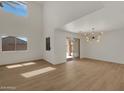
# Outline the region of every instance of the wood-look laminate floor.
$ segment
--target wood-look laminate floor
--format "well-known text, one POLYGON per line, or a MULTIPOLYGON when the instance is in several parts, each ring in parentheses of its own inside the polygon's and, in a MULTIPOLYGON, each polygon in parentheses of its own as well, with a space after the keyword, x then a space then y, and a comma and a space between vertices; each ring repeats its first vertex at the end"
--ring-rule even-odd
POLYGON ((36 61, 36 64, 28 66, 21 67, 10 69, 9 69, 4 66, 0 67, 0 86, 1 90, 60 90, 84 90, 124 90, 124 65, 105 62, 92 60, 87 59, 84 59, 80 60, 70 61, 64 64, 56 65, 55 66, 48 63, 44 61, 36 61), (56 70, 33 77, 29 78, 25 78, 21 76, 21 74, 27 72, 46 67, 50 67, 48 66, 55 67, 56 69, 56 70))

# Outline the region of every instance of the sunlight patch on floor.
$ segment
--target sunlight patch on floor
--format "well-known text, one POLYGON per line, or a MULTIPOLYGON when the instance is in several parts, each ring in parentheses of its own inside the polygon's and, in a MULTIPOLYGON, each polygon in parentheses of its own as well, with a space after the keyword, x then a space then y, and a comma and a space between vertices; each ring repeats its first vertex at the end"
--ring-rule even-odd
POLYGON ((15 64, 17 65, 13 65, 5 66, 10 69, 11 68, 23 67, 22 66, 21 64, 15 64))
POLYGON ((24 66, 26 66, 36 64, 35 62, 31 62, 22 64, 24 66))
POLYGON ((21 64, 9 65, 5 67, 10 69, 13 68, 15 68, 22 67, 32 65, 37 63, 33 62, 27 62, 29 63, 23 63, 21 64))
POLYGON ((40 69, 28 72, 24 73, 23 73, 20 75, 26 78, 28 78, 36 76, 47 72, 55 70, 57 68, 50 67, 47 67, 40 69))

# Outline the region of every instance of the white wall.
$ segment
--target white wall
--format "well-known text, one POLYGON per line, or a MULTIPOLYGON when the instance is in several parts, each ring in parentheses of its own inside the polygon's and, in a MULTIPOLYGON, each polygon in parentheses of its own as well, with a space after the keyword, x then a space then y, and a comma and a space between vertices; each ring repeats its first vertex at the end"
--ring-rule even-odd
POLYGON ((55 30, 55 36, 54 40, 55 40, 54 44, 55 48, 55 63, 53 64, 57 64, 66 62, 66 32, 57 30, 56 32, 55 30))
POLYGON ((57 19, 55 18, 57 18, 53 7, 55 7, 50 4, 45 4, 43 10, 43 14, 44 24, 43 39, 43 45, 44 43, 43 47, 44 45, 43 50, 43 58, 47 61, 51 63, 54 63, 55 59, 54 61, 54 31, 57 26, 56 25, 57 22, 56 21, 57 19), (50 44, 51 50, 50 51, 46 51, 46 37, 50 37, 50 44))
MULTIPOLYGON (((3 12, 0 8, 0 36, 10 36, 8 35, 13 36, 23 36, 28 38, 28 50, 26 51, 12 51, 2 52, 0 49, 0 65, 3 64, 7 64, 19 62, 31 60, 40 59, 42 58, 42 48, 43 44, 41 40, 42 34, 43 23, 41 22, 43 22, 42 17, 42 7, 35 4, 31 2, 29 3, 28 1, 29 15, 26 17, 22 17, 18 16, 8 13, 3 12)), ((1 44, 0 46, 1 48, 1 44)))
POLYGON ((89 43, 83 42, 83 47, 82 47, 84 51, 82 52, 84 53, 82 57, 91 58, 101 60, 113 62, 117 63, 121 63, 124 64, 124 41, 123 43, 124 37, 124 33, 123 29, 121 30, 116 31, 112 31, 104 32, 104 33, 102 37, 101 42, 97 43, 98 42, 93 42, 89 43))

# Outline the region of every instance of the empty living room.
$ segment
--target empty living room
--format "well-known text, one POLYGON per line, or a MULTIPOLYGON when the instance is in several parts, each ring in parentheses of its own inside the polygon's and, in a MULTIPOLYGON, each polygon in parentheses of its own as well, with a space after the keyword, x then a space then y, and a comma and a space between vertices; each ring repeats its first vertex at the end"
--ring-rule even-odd
POLYGON ((120 91, 124 91, 124 33, 124 1, 16 1, 0 1, 0 91, 7 91, 11 92, 18 91, 54 91, 64 91, 68 92, 71 91, 75 92, 82 91, 120 91))

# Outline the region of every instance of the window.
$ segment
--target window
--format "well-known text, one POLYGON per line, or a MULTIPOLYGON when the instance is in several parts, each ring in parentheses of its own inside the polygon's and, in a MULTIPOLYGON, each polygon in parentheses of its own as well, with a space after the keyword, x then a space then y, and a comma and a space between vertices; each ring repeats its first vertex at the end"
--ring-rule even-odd
POLYGON ((2 51, 10 51, 23 50, 27 50, 27 40, 28 42, 27 38, 23 37, 7 36, 2 36, 2 51))
POLYGON ((27 5, 21 2, 17 1, 10 1, 12 2, 6 1, 2 1, 4 2, 0 2, 1 6, 2 4, 2 9, 6 12, 12 13, 19 16, 27 16, 28 14, 28 9, 27 5))
POLYGON ((16 37, 16 50, 27 50, 27 38, 23 37, 16 37))

